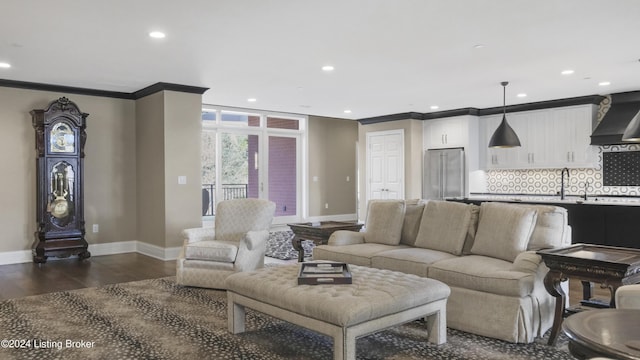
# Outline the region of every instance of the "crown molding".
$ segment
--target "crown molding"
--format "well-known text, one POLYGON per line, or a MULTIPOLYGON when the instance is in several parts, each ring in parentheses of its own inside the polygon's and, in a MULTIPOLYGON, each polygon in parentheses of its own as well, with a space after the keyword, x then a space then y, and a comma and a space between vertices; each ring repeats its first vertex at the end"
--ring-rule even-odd
MULTIPOLYGON (((358 120, 361 124, 365 125, 391 121, 411 119, 428 120, 467 115, 480 116, 503 113, 503 106, 482 109, 472 108, 464 108, 428 113, 420 113, 414 112, 394 114, 368 118, 358 120)), ((585 96, 545 101, 506 106, 506 112, 517 112, 579 105, 590 104, 599 104, 605 97, 601 95, 591 95, 585 96)), ((624 93, 628 97, 636 97, 638 92, 624 93)))
POLYGON ((405 120, 409 119, 422 120, 423 118, 423 114, 415 112, 408 112, 402 113, 367 118, 359 119, 357 121, 364 125, 372 124, 391 121, 405 120))
POLYGON ((137 91, 131 93, 101 90, 52 84, 30 82, 2 79, 0 79, 0 87, 7 87, 31 90, 45 91, 103 97, 125 99, 135 100, 162 91, 172 91, 198 94, 202 94, 208 90, 208 88, 161 82, 159 82, 137 91))

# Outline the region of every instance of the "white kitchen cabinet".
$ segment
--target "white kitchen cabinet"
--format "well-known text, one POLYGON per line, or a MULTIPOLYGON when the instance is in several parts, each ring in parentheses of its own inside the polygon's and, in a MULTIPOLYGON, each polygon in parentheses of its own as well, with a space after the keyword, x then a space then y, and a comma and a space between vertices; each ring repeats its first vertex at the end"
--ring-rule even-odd
POLYGON ((502 114, 485 116, 481 117, 482 137, 480 151, 485 154, 482 158, 486 169, 524 169, 557 168, 568 167, 573 168, 594 167, 597 161, 597 147, 589 145, 594 113, 594 105, 588 104, 567 107, 537 110, 512 113, 507 113, 507 120, 518 136, 522 146, 518 148, 498 149, 488 149, 488 143, 490 138, 502 119, 502 114))
POLYGON ((458 147, 464 147, 467 145, 468 141, 467 121, 466 116, 456 116, 458 117, 453 117, 431 120, 425 120, 424 123, 425 144, 427 149, 434 149, 458 147))
POLYGON ((551 162, 559 167, 582 168, 594 167, 597 163, 598 147, 590 145, 590 136, 592 132, 595 106, 589 104, 564 108, 551 109, 552 127, 552 135, 553 140, 550 144, 550 149, 553 155, 551 162))
POLYGON ((548 133, 547 131, 550 120, 549 112, 545 110, 539 110, 535 111, 531 111, 516 113, 506 116, 509 122, 521 141, 521 147, 512 149, 514 153, 512 166, 518 168, 539 168, 548 166, 548 133))

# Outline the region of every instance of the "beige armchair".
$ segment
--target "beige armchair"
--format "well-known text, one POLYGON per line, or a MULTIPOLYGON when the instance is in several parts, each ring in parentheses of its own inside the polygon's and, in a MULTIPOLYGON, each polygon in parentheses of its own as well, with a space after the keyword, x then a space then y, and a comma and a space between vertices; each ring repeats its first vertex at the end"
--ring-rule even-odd
POLYGON ((195 228, 183 230, 184 242, 182 250, 177 259, 176 282, 181 285, 221 289, 225 289, 225 283, 226 277, 235 272, 250 271, 263 267, 267 240, 269 236, 269 230, 275 210, 275 203, 266 200, 256 199, 237 199, 222 201, 216 207, 215 228, 195 228))
POLYGON ((640 284, 635 284, 631 285, 625 285, 620 287, 616 290, 615 297, 616 308, 623 309, 636 309, 640 310, 640 284))

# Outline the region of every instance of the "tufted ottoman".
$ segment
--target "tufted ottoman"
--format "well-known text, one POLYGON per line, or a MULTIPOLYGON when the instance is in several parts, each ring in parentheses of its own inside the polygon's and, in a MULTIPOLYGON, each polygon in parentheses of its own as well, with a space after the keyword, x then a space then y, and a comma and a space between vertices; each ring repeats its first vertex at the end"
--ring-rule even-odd
POLYGON ((439 281, 393 271, 350 265, 353 281, 351 285, 297 285, 297 277, 300 265, 288 265, 261 269, 256 271, 235 273, 227 278, 226 282, 228 301, 228 323, 229 331, 235 334, 245 331, 245 306, 266 314, 332 337, 334 342, 334 359, 355 359, 355 342, 356 338, 420 318, 426 317, 429 341, 438 344, 446 343, 446 302, 451 290, 448 286, 439 281))

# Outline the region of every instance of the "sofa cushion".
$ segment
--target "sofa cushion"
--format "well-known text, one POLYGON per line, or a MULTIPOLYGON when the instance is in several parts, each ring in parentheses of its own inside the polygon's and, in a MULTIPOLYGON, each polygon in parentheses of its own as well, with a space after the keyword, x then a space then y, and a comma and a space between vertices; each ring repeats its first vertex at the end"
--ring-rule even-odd
POLYGON ((562 247, 564 244, 568 223, 568 216, 566 208, 548 205, 522 205, 537 211, 537 217, 536 224, 533 230, 528 246, 527 250, 536 250, 562 247))
POLYGON ((416 240, 415 246, 418 247, 437 250, 447 252, 456 255, 461 255, 471 220, 471 206, 463 203, 442 201, 429 201, 425 208, 416 240))
POLYGON ((371 259, 375 254, 392 249, 403 248, 408 247, 404 245, 395 245, 397 246, 371 243, 365 243, 363 244, 345 245, 341 246, 321 245, 313 248, 313 260, 328 260, 347 263, 364 266, 371 266, 371 259))
POLYGON ((393 270, 425 277, 427 277, 428 271, 428 267, 433 263, 437 261, 457 257, 449 253, 435 250, 418 248, 403 248, 401 249, 395 249, 381 252, 374 255, 371 260, 371 266, 376 268, 393 270))
POLYGON ((233 242, 208 240, 191 243, 185 246, 185 259, 201 260, 205 260, 231 263, 235 261, 238 250, 237 242, 233 242))
POLYGON ((405 204, 403 200, 373 200, 369 202, 366 221, 365 222, 365 242, 390 245, 398 245, 400 242, 405 210, 405 204))
POLYGON ((526 250, 532 232, 536 221, 536 211, 523 206, 500 203, 486 202, 481 204, 480 211, 478 228, 473 246, 470 253, 477 255, 484 255, 509 261, 513 261, 518 254, 526 250))
POLYGON ((428 272, 428 277, 434 279, 439 280, 452 287, 464 288, 484 292, 507 296, 523 297, 532 293, 535 279, 535 274, 530 272, 513 270, 513 264, 508 261, 485 256, 469 255, 470 256, 459 257, 438 261, 430 266, 428 272))
POLYGON ((426 203, 422 201, 418 201, 416 202, 406 203, 405 213, 404 217, 400 243, 411 246, 415 246, 416 238, 419 230, 420 224, 425 206, 426 203))

